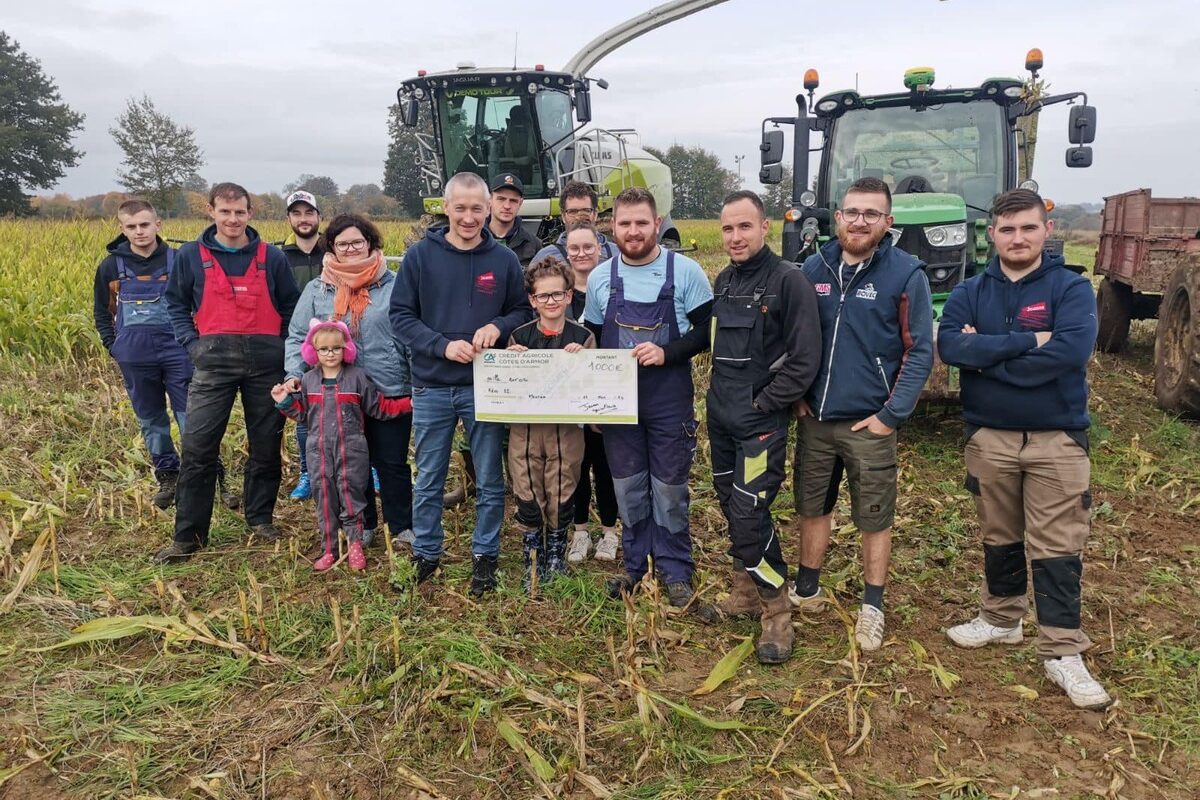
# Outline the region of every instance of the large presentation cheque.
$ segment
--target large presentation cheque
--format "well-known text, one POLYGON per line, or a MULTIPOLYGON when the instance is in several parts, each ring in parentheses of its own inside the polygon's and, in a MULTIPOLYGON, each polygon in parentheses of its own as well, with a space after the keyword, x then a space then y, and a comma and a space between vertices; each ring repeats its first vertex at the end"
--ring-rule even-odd
POLYGON ((475 356, 473 363, 474 379, 475 418, 482 421, 516 423, 568 423, 637 424, 637 362, 629 350, 605 349, 590 349, 575 353, 568 353, 562 350, 533 350, 521 352, 504 350, 487 350, 475 356))

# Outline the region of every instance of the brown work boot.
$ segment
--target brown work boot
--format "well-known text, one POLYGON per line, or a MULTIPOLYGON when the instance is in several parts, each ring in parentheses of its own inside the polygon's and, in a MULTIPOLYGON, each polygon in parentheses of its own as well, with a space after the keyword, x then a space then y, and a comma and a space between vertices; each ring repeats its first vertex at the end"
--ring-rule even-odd
POLYGON ((745 569, 742 561, 733 559, 732 586, 729 596, 717 605, 718 610, 723 618, 731 618, 744 617, 757 618, 761 616, 762 606, 758 593, 757 586, 745 569))
POLYGON ((791 607, 786 588, 772 589, 758 587, 757 591, 761 601, 762 613, 762 633, 756 648, 756 655, 761 664, 777 664, 786 662, 791 657, 794 641, 794 634, 791 623, 791 607))

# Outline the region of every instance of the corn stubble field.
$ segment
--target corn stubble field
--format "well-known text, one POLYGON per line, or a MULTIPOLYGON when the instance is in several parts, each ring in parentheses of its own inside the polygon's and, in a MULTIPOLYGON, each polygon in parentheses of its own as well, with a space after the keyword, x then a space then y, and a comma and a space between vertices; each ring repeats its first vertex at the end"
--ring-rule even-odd
MULTIPOLYGON (((1151 399, 1152 323, 1137 323, 1130 353, 1092 362, 1095 516, 1085 575, 1084 624, 1096 642, 1088 661, 1120 702, 1107 712, 1077 712, 1043 677, 1031 645, 969 652, 950 647, 942 631, 974 614, 982 558, 970 495, 963 489, 959 423, 951 409, 926 409, 903 431, 896 545, 889 591, 887 645, 872 657, 857 656, 848 633, 860 586, 856 535, 842 506, 825 580, 839 607, 797 621, 796 655, 785 667, 761 668, 750 651, 751 622, 709 627, 671 613, 650 587, 625 604, 605 600, 601 586, 612 568, 591 562, 531 600, 520 591, 519 542, 505 536, 501 592, 479 604, 468 600, 470 512, 447 512, 448 550, 441 579, 420 591, 394 588, 408 575, 406 555, 373 548, 366 577, 311 573, 311 507, 280 500, 279 517, 292 538, 275 547, 249 546, 238 516, 219 509, 211 548, 186 565, 157 570, 147 557, 169 538, 172 518, 151 507, 147 461, 117 372, 91 331, 90 286, 112 224, 0 221, 0 425, 4 438, 0 470, 0 798, 121 797, 267 798, 482 798, 1193 797, 1200 780, 1200 589, 1200 430, 1155 409, 1151 399)), ((714 496, 703 437, 693 476, 692 518, 702 593, 715 601, 728 583, 723 524, 714 496)), ((718 225, 700 221, 683 226, 710 271, 722 265, 718 225)), ((797 553, 789 480, 775 510, 792 564, 797 553)), ((239 464, 245 436, 236 422, 225 442, 227 461, 239 464)), ((387 252, 398 255, 408 224, 386 224, 387 252)), ((202 221, 172 221, 166 235, 192 239, 202 221)), ((295 479, 294 444, 290 443, 284 490, 295 479)), ((282 238, 282 223, 266 223, 264 236, 282 238)), ((698 387, 707 383, 707 362, 695 365, 698 387)), ((1091 249, 1076 245, 1075 259, 1091 264, 1091 249)))

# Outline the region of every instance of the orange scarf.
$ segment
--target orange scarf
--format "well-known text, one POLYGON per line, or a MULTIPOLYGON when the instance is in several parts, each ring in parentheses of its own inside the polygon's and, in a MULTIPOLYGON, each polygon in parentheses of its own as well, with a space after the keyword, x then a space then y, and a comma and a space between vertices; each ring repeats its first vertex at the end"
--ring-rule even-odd
POLYGON ((334 319, 341 319, 349 313, 349 327, 353 334, 357 335, 360 321, 370 301, 368 286, 379 280, 386 269, 386 263, 380 250, 375 250, 360 259, 351 261, 339 261, 332 252, 326 253, 323 259, 322 280, 336 288, 334 303, 334 319))

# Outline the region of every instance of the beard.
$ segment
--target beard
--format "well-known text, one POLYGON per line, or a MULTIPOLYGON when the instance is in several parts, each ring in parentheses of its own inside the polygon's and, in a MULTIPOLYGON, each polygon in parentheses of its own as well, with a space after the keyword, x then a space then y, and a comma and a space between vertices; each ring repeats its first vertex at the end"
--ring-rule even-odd
POLYGON ((837 226, 837 237, 842 246, 843 254, 855 258, 865 257, 874 251, 887 233, 888 229, 884 228, 877 233, 872 227, 866 231, 856 231, 852 232, 844 226, 837 226))
POLYGON ((1042 250, 1029 247, 1027 249, 1015 252, 1010 252, 1000 255, 1001 266, 1009 270, 1015 272, 1022 272, 1034 266, 1042 257, 1042 250))
POLYGON ((294 234, 301 239, 307 239, 314 238, 318 235, 319 225, 305 222, 298 225, 292 224, 290 226, 294 234), (307 233, 302 230, 307 228, 307 233))
POLYGON ((629 242, 622 240, 617 241, 618 248, 625 257, 630 260, 639 260, 649 256, 657 245, 657 240, 653 237, 649 237, 637 242, 629 242))

